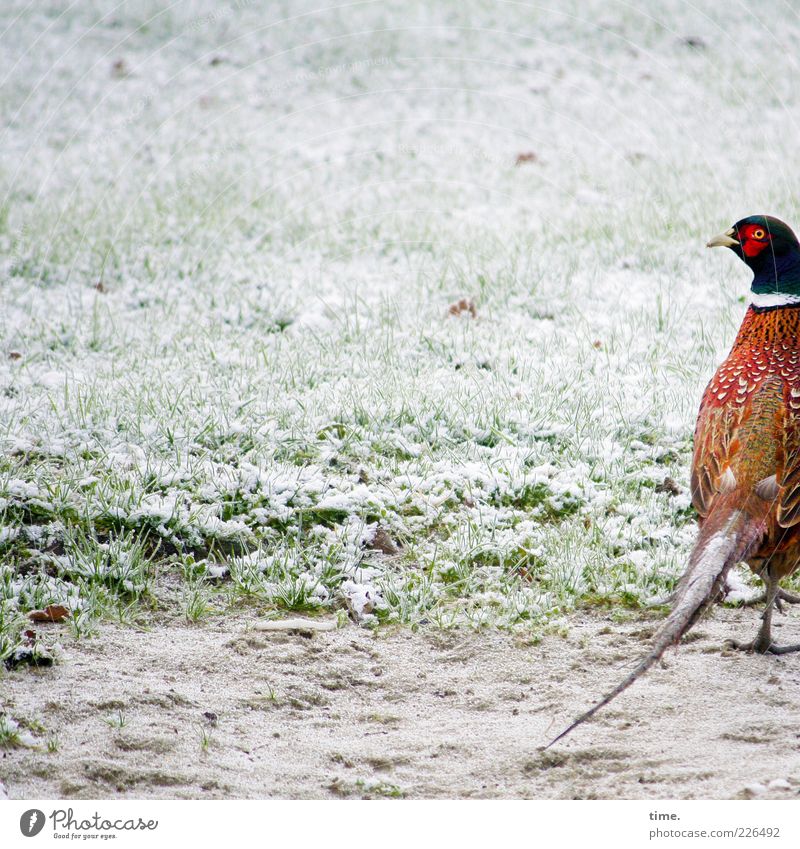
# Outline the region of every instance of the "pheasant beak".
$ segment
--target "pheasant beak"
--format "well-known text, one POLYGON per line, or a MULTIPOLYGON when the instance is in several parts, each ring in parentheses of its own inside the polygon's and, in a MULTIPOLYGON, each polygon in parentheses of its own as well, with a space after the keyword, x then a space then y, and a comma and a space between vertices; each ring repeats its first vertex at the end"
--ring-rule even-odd
POLYGON ((728 247, 739 246, 740 242, 735 238, 733 238, 735 232, 734 228, 730 228, 730 229, 721 234, 714 237, 708 241, 706 247, 710 248, 717 247, 728 247))

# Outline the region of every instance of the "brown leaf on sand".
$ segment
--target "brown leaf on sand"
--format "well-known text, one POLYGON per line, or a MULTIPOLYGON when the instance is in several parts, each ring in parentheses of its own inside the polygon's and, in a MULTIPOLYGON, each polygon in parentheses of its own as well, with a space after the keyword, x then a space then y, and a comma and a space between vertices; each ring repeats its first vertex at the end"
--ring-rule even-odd
POLYGON ((473 318, 477 318, 477 310, 473 301, 466 298, 462 298, 451 304, 448 309, 448 315, 459 316, 466 312, 473 318))
POLYGON ((61 605, 56 604, 52 604, 41 610, 35 610, 28 613, 28 618, 36 622, 60 622, 67 618, 70 614, 69 609, 61 605))

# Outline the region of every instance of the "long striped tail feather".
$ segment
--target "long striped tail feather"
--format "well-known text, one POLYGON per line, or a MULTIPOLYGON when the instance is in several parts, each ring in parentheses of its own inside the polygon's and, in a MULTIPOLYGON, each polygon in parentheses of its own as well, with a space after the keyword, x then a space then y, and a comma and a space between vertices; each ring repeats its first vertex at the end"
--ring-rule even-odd
POLYGON ((734 497, 722 497, 704 523, 690 558, 689 565, 678 585, 672 610, 654 637, 651 649, 638 663, 635 669, 593 706, 576 719, 544 748, 548 749, 593 716, 629 687, 658 661, 669 647, 678 643, 708 607, 723 591, 726 575, 733 566, 745 559, 759 542, 764 532, 765 516, 759 509, 756 515, 734 507, 734 497))

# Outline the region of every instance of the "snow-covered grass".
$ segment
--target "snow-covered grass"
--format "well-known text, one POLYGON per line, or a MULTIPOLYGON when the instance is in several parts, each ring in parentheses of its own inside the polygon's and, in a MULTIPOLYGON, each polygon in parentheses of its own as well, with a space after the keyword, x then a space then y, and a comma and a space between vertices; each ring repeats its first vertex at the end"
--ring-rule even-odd
POLYGON ((743 311, 748 276, 729 254, 704 250, 705 240, 747 213, 770 212, 797 224, 799 19, 781 2, 745 7, 664 0, 633 5, 596 0, 546 6, 512 2, 364 2, 336 7, 304 0, 270 3, 182 3, 3 4, 0 99, 0 336, 0 654, 16 650, 27 609, 66 604, 80 634, 102 614, 133 621, 145 612, 196 619, 249 602, 268 610, 345 611, 361 621, 532 627, 583 600, 640 603, 670 591, 695 534, 686 484, 693 423, 702 388, 729 344, 743 311))

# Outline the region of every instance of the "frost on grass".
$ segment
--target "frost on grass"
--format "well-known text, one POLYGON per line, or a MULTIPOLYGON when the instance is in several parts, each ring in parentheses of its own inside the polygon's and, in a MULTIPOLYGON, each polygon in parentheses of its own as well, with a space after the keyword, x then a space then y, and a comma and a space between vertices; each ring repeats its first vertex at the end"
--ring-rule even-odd
MULTIPOLYGON (((265 610, 344 611, 359 621, 524 626, 588 599, 639 602, 666 595, 683 566, 693 534, 687 479, 692 426, 700 394, 742 314, 743 271, 702 249, 707 236, 749 211, 795 212, 791 187, 771 178, 797 159, 784 119, 798 98, 789 50, 743 18, 669 2, 638 9, 595 2, 561 12, 500 4, 394 3, 323 9, 298 0, 291 14, 269 19, 246 3, 224 16, 200 2, 134 11, 91 2, 52 18, 33 6, 0 12, 13 37, 4 39, 0 229, 0 654, 14 653, 27 611, 62 603, 79 633, 101 615, 184 614, 192 620, 249 600, 265 610), (700 34, 706 49, 686 49, 685 33, 700 34), (752 121, 749 103, 771 103, 752 121), (450 316, 449 304, 473 305, 450 316)), ((781 38, 797 39, 798 23, 786 20, 781 38)))

